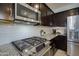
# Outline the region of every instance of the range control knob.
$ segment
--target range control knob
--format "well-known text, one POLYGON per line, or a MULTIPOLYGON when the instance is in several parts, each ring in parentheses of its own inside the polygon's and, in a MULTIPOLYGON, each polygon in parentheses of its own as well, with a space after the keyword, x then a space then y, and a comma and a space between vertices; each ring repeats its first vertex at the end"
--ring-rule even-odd
POLYGON ((32 56, 30 53, 29 56, 32 56))
POLYGON ((36 52, 31 52, 34 54, 36 54, 36 52))

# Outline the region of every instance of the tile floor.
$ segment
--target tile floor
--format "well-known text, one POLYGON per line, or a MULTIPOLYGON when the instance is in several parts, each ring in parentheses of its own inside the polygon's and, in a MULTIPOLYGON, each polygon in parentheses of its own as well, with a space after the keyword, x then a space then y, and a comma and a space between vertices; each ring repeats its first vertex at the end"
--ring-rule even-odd
POLYGON ((65 51, 58 49, 54 56, 67 56, 65 51))

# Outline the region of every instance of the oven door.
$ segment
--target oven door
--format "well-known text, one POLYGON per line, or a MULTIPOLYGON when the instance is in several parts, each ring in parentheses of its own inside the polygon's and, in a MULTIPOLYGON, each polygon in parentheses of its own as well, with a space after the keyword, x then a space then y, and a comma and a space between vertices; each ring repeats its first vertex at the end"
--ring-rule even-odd
POLYGON ((36 52, 38 52, 44 48, 45 46, 45 44, 44 43, 40 44, 40 45, 36 47, 36 52))

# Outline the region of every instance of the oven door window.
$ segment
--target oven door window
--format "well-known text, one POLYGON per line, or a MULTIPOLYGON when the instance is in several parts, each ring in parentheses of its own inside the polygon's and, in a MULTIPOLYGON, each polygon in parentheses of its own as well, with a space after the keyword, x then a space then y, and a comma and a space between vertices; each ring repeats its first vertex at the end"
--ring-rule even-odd
POLYGON ((43 44, 42 44, 37 47, 36 48, 37 53, 38 52, 44 48, 45 46, 44 42, 43 44))

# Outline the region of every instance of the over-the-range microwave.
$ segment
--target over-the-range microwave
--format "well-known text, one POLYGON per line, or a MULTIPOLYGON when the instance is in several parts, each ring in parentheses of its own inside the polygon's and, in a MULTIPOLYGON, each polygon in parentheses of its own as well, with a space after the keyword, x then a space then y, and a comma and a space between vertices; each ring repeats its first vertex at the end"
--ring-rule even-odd
POLYGON ((15 3, 15 19, 29 22, 33 22, 40 23, 41 22, 40 19, 41 12, 38 10, 25 3, 15 3))

